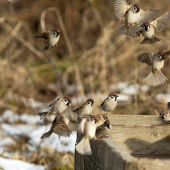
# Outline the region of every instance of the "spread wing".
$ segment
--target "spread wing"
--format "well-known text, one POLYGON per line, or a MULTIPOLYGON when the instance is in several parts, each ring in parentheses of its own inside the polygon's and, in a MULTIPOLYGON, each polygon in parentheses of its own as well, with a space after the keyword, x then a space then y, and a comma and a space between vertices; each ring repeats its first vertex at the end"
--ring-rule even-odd
POLYGON ((160 10, 161 9, 151 10, 145 10, 141 9, 140 12, 139 24, 140 23, 142 23, 147 22, 155 17, 160 10))
POLYGON ((140 63, 141 62, 145 63, 150 66, 152 65, 152 60, 154 56, 154 54, 150 53, 143 53, 139 55, 138 54, 137 59, 140 63))
POLYGON ((71 131, 69 132, 77 131, 79 127, 80 123, 81 122, 75 121, 70 121, 68 125, 67 125, 69 130, 71 131))
POLYGON ((74 114, 71 108, 71 106, 70 104, 67 108, 67 109, 64 110, 62 114, 68 117, 69 120, 74 120, 75 119, 74 114))
POLYGON ((56 119, 54 120, 52 129, 54 130, 52 131, 60 136, 62 136, 69 137, 71 133, 67 126, 62 119, 61 117, 57 122, 56 119))
POLYGON ((115 13, 117 17, 121 20, 124 19, 124 16, 126 13, 131 7, 130 1, 129 3, 127 0, 115 0, 114 7, 115 13))
POLYGON ((46 32, 45 32, 38 35, 33 38, 45 38, 43 39, 47 40, 49 36, 49 33, 50 31, 46 32))
POLYGON ((159 32, 163 30, 167 23, 170 17, 170 12, 168 12, 164 14, 159 17, 151 22, 151 24, 156 30, 157 31, 159 32))

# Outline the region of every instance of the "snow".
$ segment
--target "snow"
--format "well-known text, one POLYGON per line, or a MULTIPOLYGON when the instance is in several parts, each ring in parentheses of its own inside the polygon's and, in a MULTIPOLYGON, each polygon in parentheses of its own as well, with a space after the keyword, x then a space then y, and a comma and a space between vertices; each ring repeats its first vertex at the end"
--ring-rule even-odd
POLYGON ((4 170, 45 170, 45 166, 39 166, 32 164, 24 162, 19 160, 15 160, 2 158, 0 156, 0 168, 1 170, 1 166, 4 170))
POLYGON ((1 146, 0 150, 0 154, 3 153, 4 155, 5 150, 3 146, 7 144, 13 143, 13 142, 12 138, 8 137, 8 135, 13 135, 11 136, 18 135, 28 135, 30 138, 29 142, 31 143, 33 148, 30 149, 32 150, 36 150, 36 148, 40 143, 42 141, 41 145, 42 146, 46 146, 51 147, 58 150, 60 152, 67 151, 74 152, 75 150, 75 145, 77 134, 76 132, 72 132, 72 133, 69 138, 67 137, 60 137, 60 141, 58 136, 59 135, 57 135, 53 133, 49 138, 41 139, 42 134, 43 134, 49 130, 51 126, 51 124, 45 125, 39 125, 42 120, 40 120, 39 116, 35 115, 30 115, 25 113, 20 116, 19 116, 15 113, 9 110, 5 110, 1 117, 1 121, 6 120, 10 123, 2 123, 1 126, 1 134, 5 136, 0 139, 0 146, 1 146), (16 122, 14 121, 21 120, 25 122, 27 124, 22 124, 12 125, 11 123, 16 122))

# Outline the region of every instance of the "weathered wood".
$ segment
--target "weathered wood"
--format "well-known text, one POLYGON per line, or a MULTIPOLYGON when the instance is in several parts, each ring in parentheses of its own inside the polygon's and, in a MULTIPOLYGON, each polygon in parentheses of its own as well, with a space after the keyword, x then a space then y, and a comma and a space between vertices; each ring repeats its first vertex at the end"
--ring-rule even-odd
POLYGON ((77 157, 80 163, 79 168, 76 161, 77 170, 123 170, 170 170, 170 124, 163 124, 159 118, 159 116, 149 115, 143 116, 145 115, 125 115, 122 116, 118 115, 108 115, 110 121, 112 125, 112 128, 110 138, 104 139, 99 142, 93 140, 91 141, 92 153, 94 153, 90 156, 81 156, 76 153, 76 159, 77 157))
POLYGON ((159 117, 160 116, 154 115, 113 115, 109 114, 106 116, 108 116, 110 121, 111 121, 112 124, 117 125, 123 125, 121 124, 130 125, 157 125, 162 123, 159 117))
POLYGON ((156 126, 112 126, 111 137, 121 146, 130 153, 135 154, 170 154, 170 125, 158 126, 160 125, 156 126))

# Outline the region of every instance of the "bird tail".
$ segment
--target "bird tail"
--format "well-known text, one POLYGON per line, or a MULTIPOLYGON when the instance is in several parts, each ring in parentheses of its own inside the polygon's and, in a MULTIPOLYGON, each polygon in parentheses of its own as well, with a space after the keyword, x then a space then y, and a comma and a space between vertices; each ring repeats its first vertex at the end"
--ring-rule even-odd
POLYGON ((115 31, 116 31, 121 34, 124 34, 131 37, 131 38, 136 39, 140 36, 140 31, 142 28, 140 26, 136 25, 129 27, 129 28, 124 25, 126 24, 124 24, 118 27, 116 27, 115 31))
POLYGON ((50 129, 48 132, 44 133, 41 137, 41 139, 47 138, 54 132, 50 129))
POLYGON ((152 86, 158 86, 163 84, 168 80, 163 74, 160 69, 157 73, 155 73, 151 72, 144 80, 146 83, 152 86))
POLYGON ((139 44, 153 44, 161 40, 161 39, 154 37, 151 39, 146 38, 139 44))
POLYGON ((41 117, 39 118, 42 119, 46 116, 47 116, 48 112, 41 112, 37 114, 41 117))
POLYGON ((92 153, 89 141, 88 139, 84 139, 84 138, 76 145, 75 149, 76 147, 77 152, 78 152, 83 155, 91 155, 92 153))

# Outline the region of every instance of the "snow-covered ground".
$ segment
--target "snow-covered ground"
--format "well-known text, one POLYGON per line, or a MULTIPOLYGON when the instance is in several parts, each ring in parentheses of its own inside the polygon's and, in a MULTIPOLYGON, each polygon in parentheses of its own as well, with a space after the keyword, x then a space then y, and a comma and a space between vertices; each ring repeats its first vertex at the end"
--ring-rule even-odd
POLYGON ((5 170, 45 170, 45 166, 39 166, 32 164, 24 162, 19 160, 15 160, 2 158, 0 156, 0 169, 3 168, 5 170))
MULTIPOLYGON (((30 151, 34 151, 36 150, 38 145, 41 143, 41 147, 45 146, 56 149, 60 152, 67 151, 73 152, 73 154, 75 150, 76 132, 71 133, 73 134, 68 138, 64 137, 60 137, 60 141, 57 134, 52 134, 50 137, 43 140, 41 138, 42 134, 48 131, 49 130, 51 125, 40 125, 40 121, 42 123, 38 115, 29 115, 25 113, 20 116, 18 116, 18 114, 13 112, 9 110, 6 110, 2 115, 0 118, 1 126, 0 135, 1 133, 0 144, 0 154, 8 158, 12 158, 15 153, 8 153, 5 148, 6 145, 14 144, 14 140, 9 136, 25 135, 29 136, 29 143, 28 147, 30 151), (18 121, 19 120, 24 122, 26 123, 20 124, 15 124, 14 122, 18 121), (4 122, 9 122, 7 123, 2 123, 4 122)), ((42 166, 35 166, 35 165, 16 160, 0 158, 0 168, 1 170, 1 166, 4 170, 43 170, 46 169, 42 166)))

